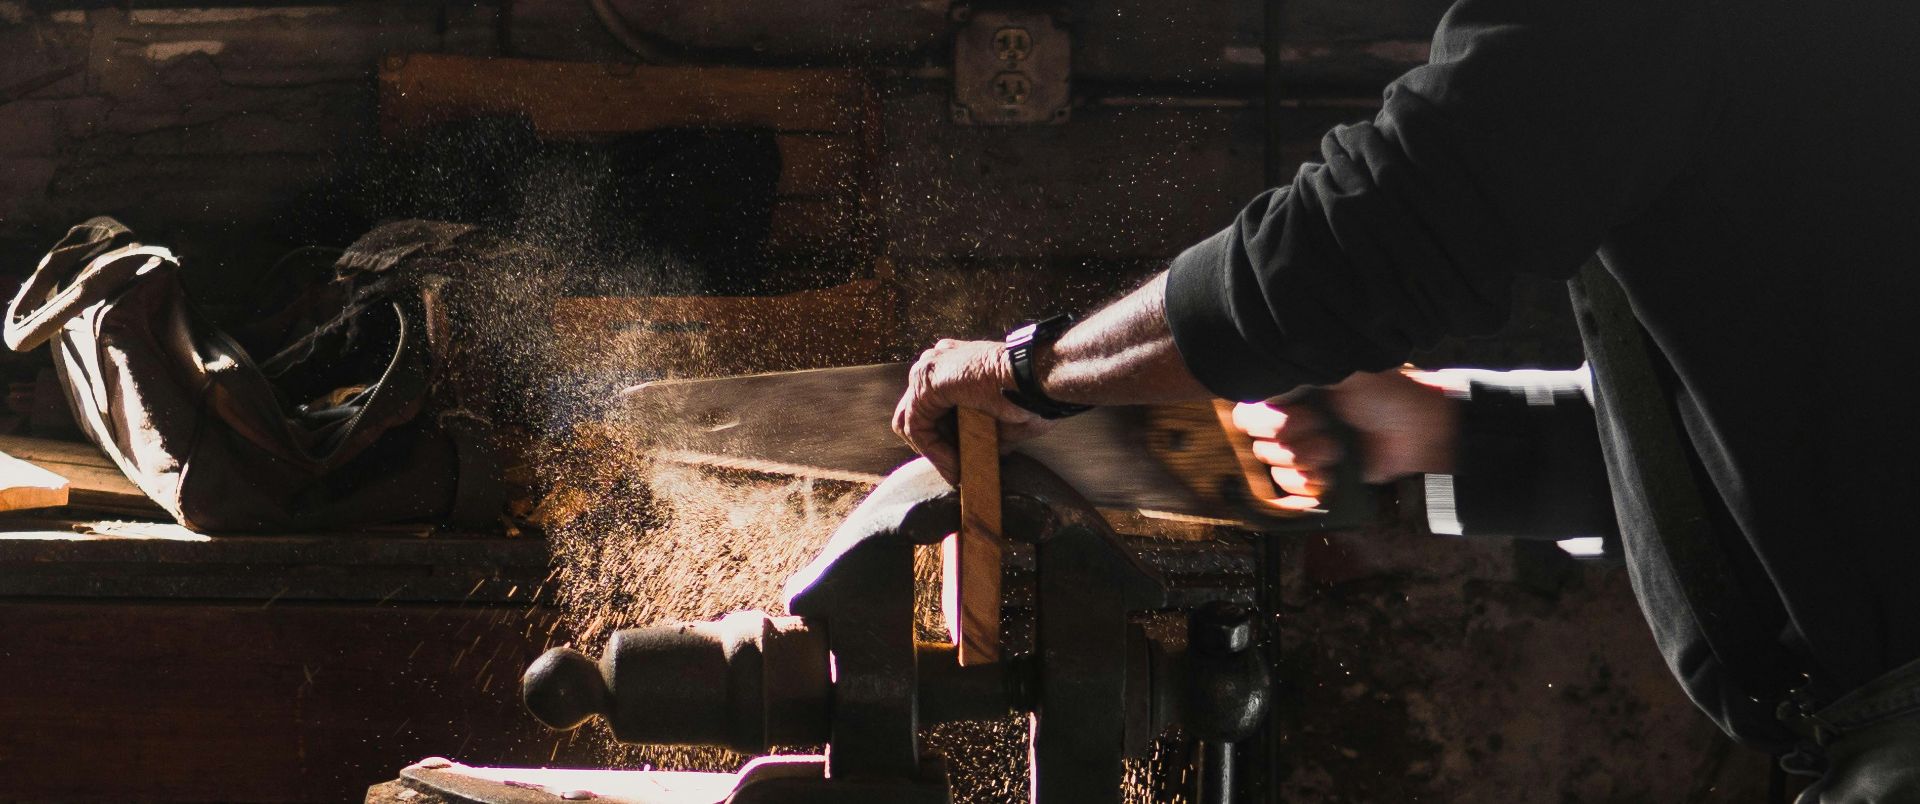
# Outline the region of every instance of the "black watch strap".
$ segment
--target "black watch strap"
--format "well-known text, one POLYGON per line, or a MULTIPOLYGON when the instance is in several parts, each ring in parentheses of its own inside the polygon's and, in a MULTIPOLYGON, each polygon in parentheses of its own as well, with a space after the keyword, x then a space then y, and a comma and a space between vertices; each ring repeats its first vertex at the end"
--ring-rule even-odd
POLYGON ((1090 410, 1094 406, 1056 401, 1045 395, 1035 374, 1034 358, 1036 350, 1051 344, 1073 324, 1072 318, 1064 315, 1057 315, 1024 325, 1009 332, 1005 340, 1005 349, 1016 388, 1003 389, 1003 394, 1009 401, 1046 419, 1060 419, 1090 410))

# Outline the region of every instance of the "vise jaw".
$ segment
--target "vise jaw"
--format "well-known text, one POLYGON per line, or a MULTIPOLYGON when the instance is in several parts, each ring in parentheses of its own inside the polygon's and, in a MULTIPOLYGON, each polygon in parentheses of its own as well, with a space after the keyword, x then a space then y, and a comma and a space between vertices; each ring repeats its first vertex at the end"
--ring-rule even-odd
POLYGON ((600 715, 623 742, 721 746, 759 754, 779 745, 827 744, 825 757, 784 762, 778 774, 744 773, 725 802, 945 802, 949 799, 943 764, 920 748, 919 729, 934 723, 1031 714, 1030 799, 1041 804, 1119 804, 1125 756, 1142 756, 1155 735, 1178 723, 1212 744, 1242 739, 1258 726, 1271 701, 1268 670, 1253 643, 1251 613, 1215 606, 1194 615, 1187 648, 1170 648, 1148 637, 1131 615, 1167 607, 1168 588, 1160 573, 1134 556, 1087 501, 1043 465, 1015 454, 1003 466, 1005 537, 1033 545, 1036 569, 1033 650, 983 667, 960 667, 952 646, 914 640, 914 547, 938 542, 959 526, 958 494, 922 460, 895 471, 850 516, 811 564, 788 580, 786 597, 790 618, 740 611, 715 621, 626 630, 614 635, 599 662, 566 647, 550 650, 523 677, 523 697, 534 715, 552 728, 569 729, 600 715))

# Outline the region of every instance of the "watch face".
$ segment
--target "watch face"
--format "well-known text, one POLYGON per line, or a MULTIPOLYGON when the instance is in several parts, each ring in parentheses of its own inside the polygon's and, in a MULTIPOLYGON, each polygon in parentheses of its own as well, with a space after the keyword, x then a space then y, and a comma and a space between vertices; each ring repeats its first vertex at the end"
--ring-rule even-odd
POLYGON ((1038 323, 1029 323, 1013 330, 1006 336, 1006 344, 1010 346, 1023 345, 1031 341, 1038 327, 1038 323))

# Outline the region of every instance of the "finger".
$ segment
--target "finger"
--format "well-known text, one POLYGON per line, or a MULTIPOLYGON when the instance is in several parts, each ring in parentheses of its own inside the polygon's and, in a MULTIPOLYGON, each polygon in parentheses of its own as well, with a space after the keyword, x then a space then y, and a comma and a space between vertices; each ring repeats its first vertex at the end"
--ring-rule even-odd
POLYGON ((913 407, 909 412, 909 419, 916 434, 916 440, 925 442, 947 444, 950 450, 957 441, 958 429, 957 404, 943 394, 935 394, 929 391, 917 395, 913 407))
POLYGON ((901 435, 916 452, 929 457, 939 469, 941 461, 930 454, 930 450, 937 451, 941 448, 940 420, 952 407, 933 396, 929 387, 927 366, 929 361, 922 360, 910 370, 908 389, 902 400, 898 414, 902 421, 898 429, 901 435))
POLYGON ((959 484, 959 463, 957 450, 943 442, 936 441, 923 445, 920 449, 921 454, 929 461, 947 482, 957 488, 959 484))
POLYGON ((1231 418, 1235 427, 1256 439, 1271 439, 1286 422, 1288 415, 1263 403, 1237 403, 1233 409, 1231 418))
POLYGON ((932 351, 928 350, 910 367, 907 377, 906 389, 903 395, 902 404, 909 404, 920 397, 927 389, 927 377, 932 360, 932 351))
POLYGON ((911 408, 913 396, 910 391, 903 395, 897 404, 892 416, 891 425, 893 432, 904 441, 911 442, 907 435, 908 414, 911 408))
POLYGON ((1287 441, 1288 447, 1292 453, 1292 460, 1290 464, 1294 467, 1308 470, 1321 469, 1336 465, 1345 458, 1344 448, 1338 440, 1323 434, 1316 433, 1312 435, 1287 441))
POLYGON ((1285 416, 1273 437, 1283 442, 1290 442, 1325 429, 1325 416, 1317 408, 1310 406, 1296 405, 1277 408, 1285 416))
POLYGON ((917 364, 910 372, 908 385, 897 404, 892 417, 892 428, 895 434, 910 445, 915 444, 911 430, 916 425, 915 412, 922 407, 925 399, 924 371, 917 364))
POLYGON ((951 483, 956 483, 958 476, 958 462, 957 449, 942 435, 939 415, 928 416, 925 406, 908 411, 904 428, 906 441, 915 451, 928 459, 939 473, 951 483))
POLYGON ((1293 467, 1296 463, 1294 453, 1276 441, 1266 440, 1254 440, 1252 444, 1252 452, 1255 458, 1268 465, 1278 467, 1293 467))
POLYGON ((1309 511, 1319 508, 1319 501, 1316 497, 1295 495, 1272 501, 1279 508, 1295 511, 1309 511))
POLYGON ((1320 484, 1298 470, 1280 467, 1275 467, 1269 470, 1275 483, 1283 490, 1290 494, 1304 496, 1315 496, 1323 490, 1320 484))
POLYGON ((1424 371, 1407 367, 1402 369, 1402 373, 1406 378, 1426 386, 1449 392, 1455 392, 1463 395, 1467 393, 1467 380, 1436 371, 1424 371))

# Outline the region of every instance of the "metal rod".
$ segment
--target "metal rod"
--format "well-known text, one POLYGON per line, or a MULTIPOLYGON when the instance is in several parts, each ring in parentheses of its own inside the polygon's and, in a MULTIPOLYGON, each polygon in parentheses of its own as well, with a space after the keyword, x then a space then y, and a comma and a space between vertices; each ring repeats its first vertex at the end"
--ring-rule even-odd
POLYGON ((923 725, 965 720, 997 720, 1015 711, 1031 711, 1033 704, 1026 691, 1031 685, 1030 676, 1032 669, 1024 657, 1010 657, 1004 661, 964 668, 958 662, 957 649, 949 643, 917 643, 918 679, 918 718, 923 725))
POLYGON ((1235 744, 1230 742, 1202 741, 1196 745, 1195 766, 1196 783, 1195 804, 1233 804, 1237 794, 1236 787, 1235 744))

